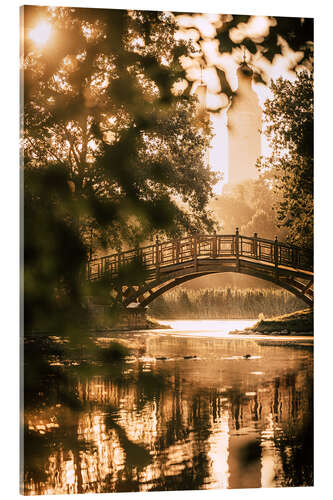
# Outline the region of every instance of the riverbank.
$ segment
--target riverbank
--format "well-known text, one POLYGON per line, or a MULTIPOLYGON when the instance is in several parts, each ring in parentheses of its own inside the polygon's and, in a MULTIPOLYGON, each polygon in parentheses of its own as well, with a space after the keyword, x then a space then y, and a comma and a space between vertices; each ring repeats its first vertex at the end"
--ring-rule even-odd
POLYGON ((157 330, 163 329, 167 330, 171 329, 171 326, 167 324, 162 324, 157 320, 149 317, 141 318, 141 320, 131 325, 123 323, 117 323, 111 326, 96 326, 90 329, 90 333, 99 334, 103 332, 124 332, 146 330, 157 330))
POLYGON ((269 318, 260 318, 255 325, 242 331, 234 331, 229 333, 248 334, 284 335, 313 335, 313 308, 306 308, 308 309, 301 310, 291 313, 269 318))
POLYGON ((122 331, 143 330, 166 329, 171 329, 171 325, 161 324, 158 320, 148 317, 143 317, 142 320, 133 326, 125 325, 118 326, 116 325, 110 328, 106 329, 102 329, 103 331, 107 330, 112 331, 122 331))

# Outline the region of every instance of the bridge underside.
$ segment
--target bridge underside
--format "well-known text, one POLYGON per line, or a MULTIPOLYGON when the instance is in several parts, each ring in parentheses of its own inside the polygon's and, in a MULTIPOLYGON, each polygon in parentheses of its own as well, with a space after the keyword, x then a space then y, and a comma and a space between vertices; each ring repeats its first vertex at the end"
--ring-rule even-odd
POLYGON ((300 298, 309 306, 313 306, 313 273, 309 271, 303 271, 279 265, 278 267, 268 262, 248 260, 245 258, 233 258, 203 259, 194 260, 184 263, 165 266, 154 272, 150 279, 140 286, 131 285, 123 288, 119 298, 126 306, 133 302, 139 302, 142 307, 146 306, 156 298, 165 292, 182 283, 205 275, 228 272, 245 274, 251 276, 273 283, 285 289, 300 298))

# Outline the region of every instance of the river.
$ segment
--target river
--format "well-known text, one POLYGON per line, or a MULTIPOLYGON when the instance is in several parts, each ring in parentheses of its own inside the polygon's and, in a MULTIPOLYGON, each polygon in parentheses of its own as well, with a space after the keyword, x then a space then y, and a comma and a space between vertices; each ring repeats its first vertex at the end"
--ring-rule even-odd
POLYGON ((85 409, 72 413, 60 406, 35 408, 27 417, 30 430, 38 430, 43 436, 55 429, 57 438, 49 445, 36 451, 39 475, 25 473, 25 495, 97 492, 155 491, 201 489, 311 486, 313 482, 313 337, 281 337, 230 335, 229 331, 250 326, 254 321, 173 321, 171 330, 152 330, 102 334, 97 341, 103 346, 114 340, 132 347, 132 353, 109 375, 90 374, 77 380, 76 389, 85 409))

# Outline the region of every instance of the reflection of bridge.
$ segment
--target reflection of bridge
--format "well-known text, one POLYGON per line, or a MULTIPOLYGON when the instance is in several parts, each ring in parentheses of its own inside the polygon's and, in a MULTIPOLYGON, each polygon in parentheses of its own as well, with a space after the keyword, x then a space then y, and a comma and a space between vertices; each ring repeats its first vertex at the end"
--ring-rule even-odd
POLYGON ((139 284, 134 282, 122 287, 118 297, 126 306, 133 302, 137 302, 144 306, 166 291, 189 280, 202 276, 216 273, 233 272, 250 275, 279 285, 302 299, 309 305, 313 305, 313 257, 310 251, 290 244, 259 238, 255 233, 253 237, 241 236, 236 228, 236 233, 232 235, 205 235, 197 234, 180 239, 161 242, 148 246, 106 256, 89 261, 87 268, 88 279, 92 281, 104 279, 117 280, 122 269, 136 261, 141 262, 146 268, 146 279, 139 284))

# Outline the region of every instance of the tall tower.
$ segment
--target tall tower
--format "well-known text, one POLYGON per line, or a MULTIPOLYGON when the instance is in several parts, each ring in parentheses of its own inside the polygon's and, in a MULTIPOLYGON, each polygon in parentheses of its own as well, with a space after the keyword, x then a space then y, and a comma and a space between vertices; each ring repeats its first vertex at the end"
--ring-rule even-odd
POLYGON ((261 110, 256 92, 252 88, 252 81, 253 71, 244 60, 237 71, 238 83, 238 90, 232 100, 232 105, 228 112, 229 149, 228 174, 228 184, 236 184, 242 182, 248 179, 257 177, 258 173, 255 164, 257 159, 261 153, 261 139, 260 135, 261 125, 261 110))

